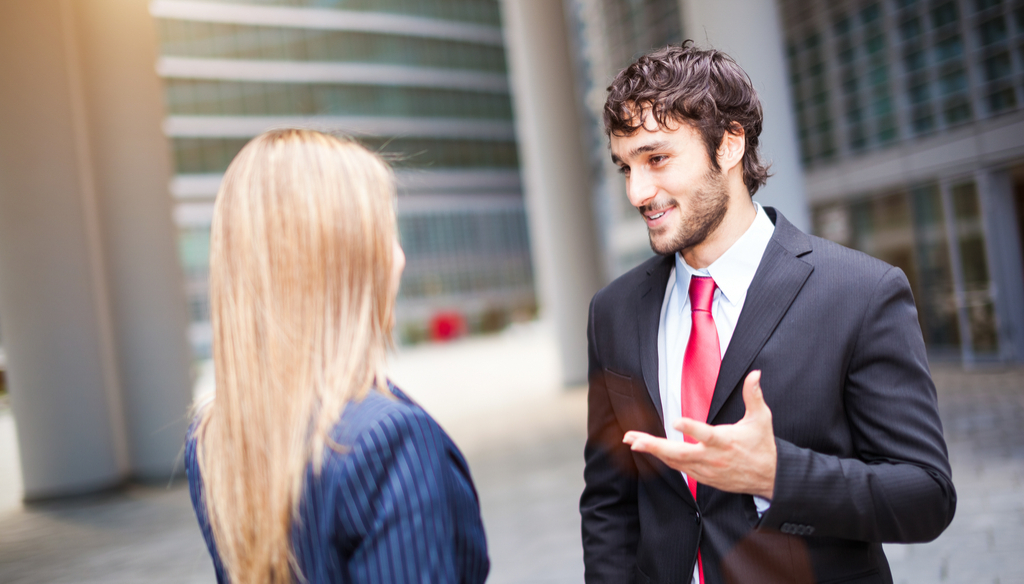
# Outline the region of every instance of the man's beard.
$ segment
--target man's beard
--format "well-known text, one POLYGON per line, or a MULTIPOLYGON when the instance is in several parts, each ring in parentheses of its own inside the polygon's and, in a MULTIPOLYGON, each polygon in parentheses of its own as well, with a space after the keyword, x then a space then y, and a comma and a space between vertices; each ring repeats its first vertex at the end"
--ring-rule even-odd
MULTIPOLYGON (((728 209, 728 193, 725 178, 721 173, 709 168, 700 185, 692 194, 689 216, 681 217, 674 233, 666 233, 664 237, 658 239, 649 231, 650 244, 653 251, 661 256, 685 251, 705 241, 709 235, 715 231, 723 220, 728 209)), ((649 205, 640 208, 641 215, 654 208, 649 205)), ((677 206, 677 211, 681 213, 683 209, 677 206)))

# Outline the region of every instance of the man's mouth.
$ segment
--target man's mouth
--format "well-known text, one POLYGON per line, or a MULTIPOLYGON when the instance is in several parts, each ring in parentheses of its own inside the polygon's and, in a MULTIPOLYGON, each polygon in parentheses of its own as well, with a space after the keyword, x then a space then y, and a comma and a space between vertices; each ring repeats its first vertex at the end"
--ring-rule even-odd
POLYGON ((673 205, 667 206, 655 209, 645 209, 641 211, 641 213, 650 229, 658 226, 663 218, 676 209, 673 205))

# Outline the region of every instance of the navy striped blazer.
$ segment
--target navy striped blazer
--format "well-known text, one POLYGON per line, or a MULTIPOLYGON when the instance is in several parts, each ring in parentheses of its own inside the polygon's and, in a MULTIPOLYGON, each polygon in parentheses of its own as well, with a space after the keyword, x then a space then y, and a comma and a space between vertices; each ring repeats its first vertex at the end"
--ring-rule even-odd
MULTIPOLYGON (((396 400, 372 390, 363 401, 349 403, 330 436, 347 452, 328 449, 321 474, 315 477, 310 464, 291 541, 303 577, 307 582, 426 583, 483 583, 490 568, 477 495, 465 459, 450 438, 426 412, 392 385, 396 400)), ((192 501, 220 583, 228 581, 211 534, 196 453, 196 439, 191 428, 186 443, 186 464, 192 501)))

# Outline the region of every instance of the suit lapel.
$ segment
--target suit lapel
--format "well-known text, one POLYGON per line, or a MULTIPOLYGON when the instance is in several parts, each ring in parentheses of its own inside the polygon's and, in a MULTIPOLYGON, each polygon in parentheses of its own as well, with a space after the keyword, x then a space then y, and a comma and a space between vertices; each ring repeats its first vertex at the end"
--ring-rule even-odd
POLYGON ((775 219, 776 228, 748 290, 745 302, 730 343, 722 362, 708 417, 709 423, 713 421, 730 395, 739 387, 749 366, 776 328, 813 270, 813 266, 800 258, 811 251, 809 238, 797 229, 773 209, 766 207, 766 212, 775 219))
POLYGON ((666 437, 663 425, 664 415, 661 398, 658 353, 658 338, 661 311, 669 276, 674 260, 672 256, 666 256, 663 260, 654 264, 648 272, 648 276, 638 287, 639 300, 636 304, 638 308, 638 317, 639 343, 642 373, 646 387, 659 417, 659 436, 666 437))
MULTIPOLYGON (((657 412, 657 418, 650 420, 651 427, 647 431, 651 434, 662 438, 666 437, 664 426, 664 415, 661 397, 658 356, 658 336, 660 325, 661 308, 663 303, 670 273, 674 262, 674 256, 667 256, 664 260, 655 264, 648 272, 648 278, 638 286, 638 309, 641 365, 645 386, 657 412)), ((692 506, 697 507, 690 491, 679 472, 669 467, 653 456, 648 455, 650 462, 677 493, 692 506)))

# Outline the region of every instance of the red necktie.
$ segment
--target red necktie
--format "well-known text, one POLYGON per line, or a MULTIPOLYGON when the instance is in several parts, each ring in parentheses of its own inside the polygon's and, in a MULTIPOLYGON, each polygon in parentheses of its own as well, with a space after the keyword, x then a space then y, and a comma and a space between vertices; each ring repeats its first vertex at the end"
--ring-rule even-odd
MULTIPOLYGON (((683 360, 681 391, 681 415, 702 422, 707 421, 712 397, 721 365, 721 354, 718 333, 711 311, 716 284, 711 277, 691 277, 689 287, 692 324, 683 360)), ((688 485, 696 502, 697 496, 697 483, 692 477, 688 477, 688 485)), ((699 581, 704 584, 703 566, 701 556, 698 551, 699 581)), ((687 435, 684 441, 692 443, 696 441, 687 435)))

